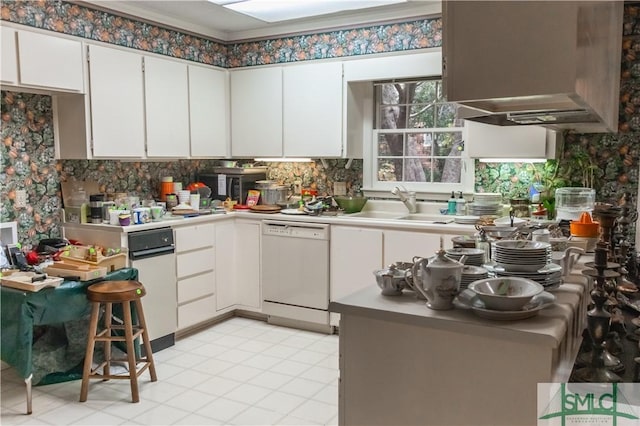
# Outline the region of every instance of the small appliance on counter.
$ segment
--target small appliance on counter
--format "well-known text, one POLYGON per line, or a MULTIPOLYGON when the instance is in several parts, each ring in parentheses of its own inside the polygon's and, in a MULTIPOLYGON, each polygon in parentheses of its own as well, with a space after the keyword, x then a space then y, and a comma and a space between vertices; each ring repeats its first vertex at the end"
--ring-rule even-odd
POLYGON ((237 201, 242 204, 246 201, 248 191, 257 187, 257 181, 266 179, 267 167, 249 167, 245 168, 237 167, 218 167, 210 170, 198 173, 196 180, 211 188, 211 200, 217 200, 224 201, 228 198, 237 201))

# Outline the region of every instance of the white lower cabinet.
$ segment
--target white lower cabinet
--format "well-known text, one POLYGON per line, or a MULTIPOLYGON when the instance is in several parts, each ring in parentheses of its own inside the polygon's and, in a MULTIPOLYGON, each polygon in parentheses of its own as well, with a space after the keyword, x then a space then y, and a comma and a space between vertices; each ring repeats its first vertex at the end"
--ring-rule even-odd
POLYGON ((175 228, 178 314, 178 331, 214 318, 216 314, 216 275, 215 271, 216 261, 215 238, 216 224, 201 224, 197 225, 175 228))
POLYGON ((260 267, 261 255, 260 245, 261 237, 261 222, 256 220, 242 220, 238 219, 235 224, 235 251, 236 287, 236 302, 241 309, 250 308, 253 310, 260 310, 262 304, 260 267))
MULTIPOLYGON (((383 231, 379 229, 363 228, 344 226, 331 226, 330 253, 330 297, 331 301, 337 300, 366 286, 375 285, 374 270, 379 269, 383 266, 383 231)), ((339 314, 331 313, 330 322, 332 326, 337 326, 339 321, 339 314)))
POLYGON ((425 257, 432 257, 439 249, 441 236, 443 239, 443 244, 445 249, 453 247, 451 239, 454 235, 449 235, 411 231, 384 230, 384 250, 383 255, 384 265, 387 266, 395 262, 411 262, 414 256, 425 257))
POLYGON ((216 285, 216 310, 220 311, 231 308, 236 304, 236 271, 240 266, 236 259, 236 248, 237 242, 235 236, 236 221, 232 220, 216 224, 215 233, 215 244, 218 249, 216 254, 215 263, 216 285))
MULTIPOLYGON (((456 235, 423 232, 341 226, 333 225, 331 229, 330 256, 330 300, 335 301, 365 287, 376 285, 374 271, 400 261, 411 262, 414 256, 425 257, 432 257, 440 246, 440 240, 442 236, 444 248, 452 248, 451 238, 456 235)), ((333 326, 339 326, 339 314, 331 312, 330 321, 333 326)))

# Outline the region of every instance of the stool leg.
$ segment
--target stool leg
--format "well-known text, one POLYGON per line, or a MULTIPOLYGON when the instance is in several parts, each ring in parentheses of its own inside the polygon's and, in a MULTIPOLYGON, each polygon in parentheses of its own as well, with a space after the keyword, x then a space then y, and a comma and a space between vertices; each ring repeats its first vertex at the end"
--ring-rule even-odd
POLYGON ((127 352, 127 356, 129 367, 129 374, 132 396, 132 402, 136 403, 139 402, 139 398, 137 376, 137 372, 135 351, 133 341, 133 334, 131 310, 131 305, 129 301, 123 301, 122 303, 124 312, 125 332, 127 352))
POLYGON ((86 402, 88 391, 89 377, 91 373, 93 358, 93 354, 95 346, 95 337, 99 316, 100 304, 93 302, 88 333, 88 339, 83 369, 83 374, 81 388, 80 402, 86 402))
MULTIPOLYGON (((109 380, 111 359, 111 340, 104 340, 104 347, 105 365, 103 371, 104 376, 103 381, 109 380)), ((105 336, 110 337, 112 334, 111 328, 112 324, 112 303, 106 301, 105 305, 104 326, 106 332, 105 336)))
POLYGON ((151 346, 148 334, 148 330, 143 310, 141 299, 136 299, 136 311, 138 316, 138 320, 140 325, 143 329, 142 337, 145 350, 146 354, 147 361, 149 364, 149 370, 152 382, 157 381, 157 377, 155 367, 151 346))

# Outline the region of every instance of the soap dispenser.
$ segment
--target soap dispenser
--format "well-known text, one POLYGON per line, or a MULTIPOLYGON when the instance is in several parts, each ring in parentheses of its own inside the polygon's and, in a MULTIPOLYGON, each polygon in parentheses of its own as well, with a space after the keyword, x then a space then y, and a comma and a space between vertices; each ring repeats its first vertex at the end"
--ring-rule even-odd
POLYGON ((463 197, 462 191, 460 191, 459 194, 459 198, 455 200, 456 214, 457 215, 464 215, 466 212, 466 201, 463 197))
POLYGON ((451 197, 448 201, 448 209, 447 213, 450 215, 455 215, 456 213, 456 208, 457 204, 453 190, 451 193, 451 197))

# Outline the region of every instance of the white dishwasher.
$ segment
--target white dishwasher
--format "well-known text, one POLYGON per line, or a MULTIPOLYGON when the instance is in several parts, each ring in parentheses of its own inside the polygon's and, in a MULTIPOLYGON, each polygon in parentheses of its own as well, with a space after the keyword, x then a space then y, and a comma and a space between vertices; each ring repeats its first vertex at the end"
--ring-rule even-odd
POLYGON ((313 330, 332 333, 333 329, 329 324, 329 225, 271 220, 264 220, 262 224, 262 249, 261 268, 263 303, 263 312, 268 315, 269 323, 309 328, 313 330))

